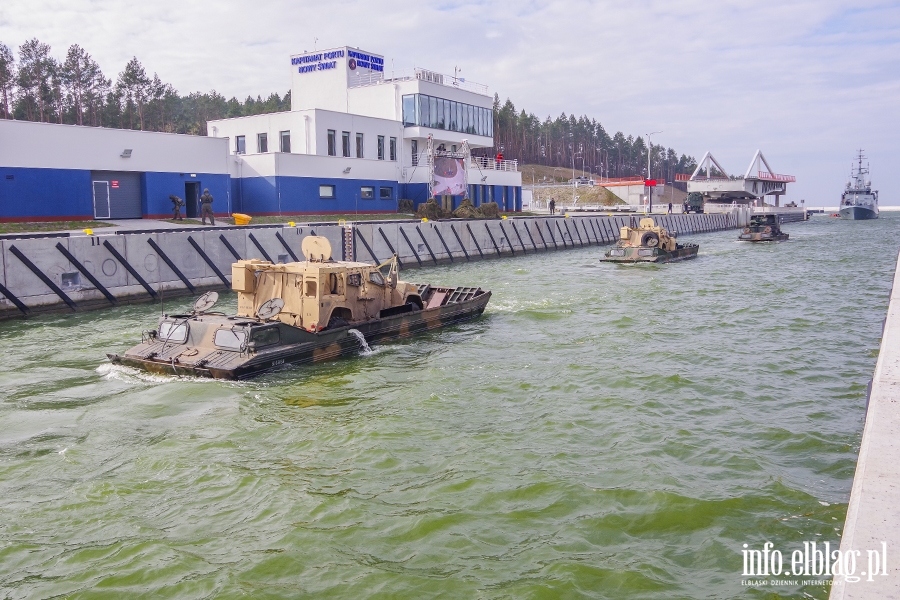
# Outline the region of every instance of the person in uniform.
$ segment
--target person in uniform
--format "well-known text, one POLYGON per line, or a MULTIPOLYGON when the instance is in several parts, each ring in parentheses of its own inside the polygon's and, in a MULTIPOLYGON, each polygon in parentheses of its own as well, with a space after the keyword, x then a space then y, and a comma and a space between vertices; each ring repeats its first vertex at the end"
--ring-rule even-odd
POLYGON ((181 207, 185 205, 184 201, 179 197, 175 195, 170 195, 169 197, 173 205, 173 220, 183 220, 183 216, 182 216, 180 211, 181 207))
POLYGON ((206 224, 206 218, 209 217, 211 225, 215 225, 213 209, 212 210, 213 197, 209 192, 208 188, 204 188, 204 193, 200 196, 201 210, 201 220, 203 224, 206 224))
POLYGON ((549 210, 551 215, 555 214, 555 199, 551 198, 550 202, 549 203, 549 210))

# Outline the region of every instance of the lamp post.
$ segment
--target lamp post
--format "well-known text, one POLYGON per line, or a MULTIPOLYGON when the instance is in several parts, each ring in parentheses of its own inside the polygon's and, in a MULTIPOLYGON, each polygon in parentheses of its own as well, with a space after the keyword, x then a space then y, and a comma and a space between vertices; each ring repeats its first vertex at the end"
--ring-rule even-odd
MULTIPOLYGON (((655 131, 650 133, 646 134, 647 140, 648 162, 647 175, 647 179, 650 180, 651 178, 651 152, 652 148, 651 141, 651 136, 658 133, 662 133, 662 131, 655 131)), ((648 185, 648 210, 652 215, 652 188, 648 185)))

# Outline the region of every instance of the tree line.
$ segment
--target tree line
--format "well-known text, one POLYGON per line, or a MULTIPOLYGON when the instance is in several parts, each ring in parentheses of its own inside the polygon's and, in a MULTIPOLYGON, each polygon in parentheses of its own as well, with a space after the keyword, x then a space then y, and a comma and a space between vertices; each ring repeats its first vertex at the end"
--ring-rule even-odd
MULTIPOLYGON (((155 73, 150 77, 136 56, 130 59, 114 80, 106 76, 91 55, 76 43, 70 46, 62 59, 51 56, 51 47, 35 38, 22 43, 16 56, 8 46, 0 42, 0 118, 199 135, 207 135, 206 121, 211 120, 290 110, 290 90, 283 96, 273 92, 266 98, 248 96, 242 103, 235 96, 229 100, 214 90, 206 93, 194 92, 183 96, 155 73)), ((543 120, 523 110, 519 111, 508 98, 504 104, 494 95, 494 152, 502 151, 505 157, 524 163, 560 167, 573 166, 609 177, 639 176, 646 174, 647 148, 643 138, 617 132, 611 137, 596 119, 562 114, 554 120, 549 117, 543 120)), ((676 173, 691 173, 697 165, 694 157, 677 154, 674 149, 653 144, 651 153, 651 175, 673 181, 676 173)))
POLYGON ((214 90, 207 93, 195 92, 182 96, 170 84, 163 82, 155 72, 150 77, 137 57, 132 58, 114 80, 106 76, 91 55, 76 43, 70 46, 64 58, 58 59, 51 55, 51 47, 32 38, 21 45, 16 56, 8 46, 0 42, 0 118, 199 135, 207 135, 206 122, 210 120, 290 110, 290 90, 282 97, 274 92, 265 99, 248 97, 242 102, 233 97, 229 100, 214 90))
MULTIPOLYGON (((647 175, 647 147, 642 137, 627 136, 620 131, 610 136, 600 122, 585 116, 579 118, 563 113, 554 120, 549 117, 543 120, 523 110, 519 111, 509 99, 501 105, 499 95, 494 96, 494 143, 507 159, 517 159, 522 163, 561 167, 576 167, 609 178, 647 175)), ((651 176, 671 182, 678 173, 692 173, 697 165, 696 158, 683 154, 679 156, 675 149, 653 144, 651 150, 651 176)))

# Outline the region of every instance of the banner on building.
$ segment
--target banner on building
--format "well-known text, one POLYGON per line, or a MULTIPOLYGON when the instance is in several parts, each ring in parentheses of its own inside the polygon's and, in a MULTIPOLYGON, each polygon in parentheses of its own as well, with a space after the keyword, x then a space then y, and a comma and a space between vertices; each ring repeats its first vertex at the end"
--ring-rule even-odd
POLYGON ((439 156, 434 158, 434 170, 433 174, 434 184, 432 193, 434 197, 445 195, 451 195, 460 196, 466 194, 466 172, 464 166, 464 159, 439 156))

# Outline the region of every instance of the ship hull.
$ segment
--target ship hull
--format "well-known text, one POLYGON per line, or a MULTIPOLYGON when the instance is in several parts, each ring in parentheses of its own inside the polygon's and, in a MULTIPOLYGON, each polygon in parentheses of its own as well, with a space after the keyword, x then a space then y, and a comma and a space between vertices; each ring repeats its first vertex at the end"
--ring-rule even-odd
POLYGON ((858 206, 842 207, 839 212, 841 219, 848 220, 862 220, 877 219, 879 215, 877 211, 866 207, 858 206))
POLYGON ((165 356, 166 346, 160 341, 143 343, 127 351, 124 355, 107 354, 111 362, 159 374, 183 375, 221 379, 245 379, 289 365, 326 361, 358 352, 362 346, 362 340, 352 331, 358 331, 370 343, 406 338, 418 333, 437 329, 476 318, 482 314, 491 296, 488 290, 469 300, 418 311, 405 313, 309 334, 308 341, 261 350, 251 354, 219 351, 213 360, 200 361, 196 364, 186 363, 175 354, 171 358, 165 356))

